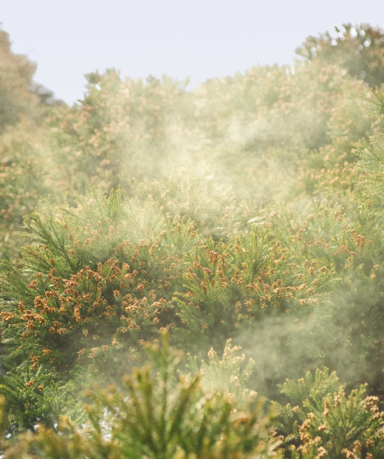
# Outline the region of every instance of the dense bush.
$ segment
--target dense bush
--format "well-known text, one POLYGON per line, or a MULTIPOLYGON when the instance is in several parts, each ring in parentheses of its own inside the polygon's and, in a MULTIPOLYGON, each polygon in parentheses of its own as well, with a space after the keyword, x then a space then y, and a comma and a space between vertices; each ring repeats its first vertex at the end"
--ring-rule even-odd
POLYGON ((329 374, 328 369, 323 371, 317 370, 314 379, 309 372, 297 382, 288 380, 281 386, 282 392, 295 404, 294 408, 289 404, 284 407, 276 405, 281 414, 282 422, 280 429, 286 436, 284 440, 287 446, 292 452, 292 457, 297 457, 296 450, 305 458, 318 457, 338 458, 343 456, 349 458, 379 458, 384 456, 382 440, 384 429, 384 412, 379 410, 378 405, 379 401, 378 397, 367 396, 365 386, 361 386, 353 391, 347 396, 335 373, 329 374))
POLYGON ((40 86, 33 81, 33 75, 35 71, 35 65, 28 60, 26 56, 14 54, 11 49, 8 33, 0 29, 0 56, 1 60, 0 75, 0 260, 11 259, 16 261, 20 247, 25 242, 20 230, 23 220, 23 216, 31 212, 35 209, 39 199, 49 194, 62 193, 56 185, 52 186, 54 166, 50 161, 50 155, 45 147, 47 143, 47 133, 45 121, 48 110, 47 101, 53 104, 57 102, 40 86))
POLYGON ((92 457, 125 458, 191 458, 281 458, 277 440, 269 438, 273 428, 271 422, 273 415, 272 410, 263 411, 263 402, 257 398, 257 394, 244 389, 236 394, 211 382, 218 369, 225 369, 229 381, 221 380, 220 384, 238 379, 238 358, 234 358, 237 349, 226 346, 221 362, 211 350, 209 364, 205 364, 204 370, 189 376, 182 375, 179 370, 182 360, 182 354, 170 350, 166 334, 162 335, 162 347, 150 345, 146 347, 150 354, 152 365, 134 369, 132 374, 124 376, 122 387, 110 386, 105 389, 95 388, 85 393, 93 403, 86 406, 88 425, 81 429, 64 417, 54 429, 40 429, 38 434, 21 436, 18 443, 7 450, 6 458, 33 457, 78 458, 92 457))
POLYGON ((45 198, 49 194, 58 193, 58 188, 54 191, 52 185, 52 180, 49 173, 51 164, 46 157, 46 150, 44 146, 44 131, 30 122, 25 121, 19 123, 16 127, 7 130, 0 138, 0 201, 1 205, 0 218, 0 257, 2 261, 7 260, 17 261, 21 244, 27 242, 21 229, 23 225, 23 216, 34 211, 40 199, 45 198))
MULTIPOLYGON (((382 71, 381 32, 365 26, 349 27, 333 44, 330 34, 306 41, 301 49, 308 59, 293 66, 254 67, 242 75, 207 81, 192 91, 173 79, 123 80, 116 70, 90 74, 84 99, 72 107, 49 103, 31 79, 33 67, 11 52, 3 34, 8 65, 24 65, 25 86, 18 93, 27 108, 15 97, 9 119, 0 126, 0 228, 2 347, 0 392, 5 398, 1 427, 7 435, 1 446, 9 457, 116 457, 211 458, 236 457, 367 458, 383 456, 383 425, 378 399, 383 397, 384 327, 383 161, 384 93, 376 85, 382 71), (261 404, 248 396, 255 389, 271 401, 261 404), (191 353, 187 361, 175 356, 181 350, 191 353), (280 418, 272 420, 270 402, 276 407, 280 418), (221 361, 213 349, 225 348, 221 361), (162 349, 155 348, 162 335, 164 340, 162 349), (198 363, 208 352, 209 362, 198 363), (175 349, 170 350, 165 331, 175 349), (88 391, 96 380, 100 387, 88 391), (241 344, 245 354, 236 354, 241 344)), ((4 93, 12 101, 10 88, 4 93)))
POLYGON ((50 119, 51 130, 50 137, 56 160, 61 170, 61 181, 69 193, 77 192, 86 193, 89 183, 102 187, 107 193, 111 188, 126 187, 132 178, 140 179, 159 176, 159 174, 169 173, 173 168, 182 166, 191 149, 199 149, 198 137, 193 134, 193 114, 190 109, 192 95, 185 90, 186 83, 180 83, 165 76, 160 80, 150 78, 146 81, 128 79, 122 80, 118 72, 114 70, 107 70, 105 74, 94 73, 87 75, 88 85, 84 100, 70 109, 63 106, 52 112, 50 119))

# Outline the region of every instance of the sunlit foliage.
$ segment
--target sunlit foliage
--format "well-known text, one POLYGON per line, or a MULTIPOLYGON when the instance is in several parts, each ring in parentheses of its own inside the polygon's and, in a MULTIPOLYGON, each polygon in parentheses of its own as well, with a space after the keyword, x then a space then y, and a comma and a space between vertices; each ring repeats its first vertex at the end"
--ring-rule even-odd
MULTIPOLYGON (((263 403, 255 392, 244 390, 240 396, 217 386, 204 384, 205 373, 201 371, 187 377, 179 372, 182 361, 182 354, 170 350, 167 338, 163 333, 161 349, 156 345, 146 345, 152 365, 134 369, 132 373, 124 376, 122 387, 113 385, 103 389, 95 387, 84 394, 94 403, 86 405, 88 423, 80 429, 65 416, 54 429, 39 428, 36 435, 27 434, 21 436, 17 444, 6 449, 7 458, 31 457, 80 458, 96 457, 121 458, 198 458, 277 458, 282 457, 278 448, 279 441, 271 437, 273 410, 264 410, 263 403)), ((225 362, 236 350, 226 346, 223 358, 225 362)), ((231 362, 227 367, 229 376, 235 377, 235 372, 231 372, 231 362)), ((4 410, 1 418, 4 424, 4 410)))
POLYGON ((329 374, 328 369, 323 371, 317 370, 314 379, 310 372, 296 382, 288 380, 281 387, 281 392, 287 396, 295 406, 288 404, 284 407, 275 404, 281 414, 283 421, 279 429, 287 435, 284 439, 286 448, 291 451, 292 457, 315 458, 328 457, 334 459, 341 457, 354 458, 379 458, 384 457, 382 438, 384 433, 384 412, 379 409, 379 397, 368 396, 364 385, 354 390, 347 396, 335 373, 329 374))
POLYGON ((384 322, 383 163, 384 93, 377 86, 383 73, 381 31, 367 26, 348 26, 333 39, 330 34, 308 39, 298 51, 308 59, 291 66, 254 67, 231 77, 209 80, 190 92, 186 84, 168 78, 124 79, 114 70, 89 74, 84 98, 71 107, 50 101, 50 95, 32 81, 33 67, 27 60, 11 53, 6 32, 0 36, 7 75, 19 75, 8 88, 0 73, 0 89, 5 96, 0 122, 0 257, 2 262, 0 303, 2 347, 0 392, 4 397, 1 426, 8 437, 1 445, 8 457, 250 458, 267 457, 324 458, 379 458, 383 456, 382 416, 377 397, 384 397, 384 322), (255 396, 255 389, 270 400, 280 415, 272 423, 273 412, 255 396), (181 350, 191 353, 186 360, 180 359, 181 350), (222 359, 215 352, 224 348, 222 359), (100 386, 89 391, 96 380, 100 386))

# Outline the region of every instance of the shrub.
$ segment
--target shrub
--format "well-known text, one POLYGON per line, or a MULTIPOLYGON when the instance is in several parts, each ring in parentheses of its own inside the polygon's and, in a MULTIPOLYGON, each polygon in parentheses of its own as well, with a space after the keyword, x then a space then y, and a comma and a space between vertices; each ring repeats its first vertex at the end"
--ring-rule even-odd
POLYGON ((192 223, 166 220, 157 213, 149 200, 144 207, 136 201, 123 200, 123 192, 113 192, 109 199, 98 198, 95 194, 93 202, 83 205, 82 209, 59 211, 58 220, 54 214, 43 218, 33 213, 25 222, 37 244, 24 249, 24 270, 10 269, 3 283, 3 323, 9 325, 3 334, 6 340, 19 346, 12 352, 15 358, 28 358, 33 370, 43 363, 65 373, 78 361, 83 364, 97 362, 118 361, 119 350, 125 352, 139 341, 156 337, 156 329, 169 326, 176 318, 170 301, 179 279, 179 274, 184 268, 184 254, 193 248, 197 236, 192 223))
MULTIPOLYGON (((169 172, 170 164, 175 163, 179 166, 183 165, 191 147, 187 141, 192 138, 193 123, 188 122, 191 115, 189 108, 190 94, 185 91, 186 83, 180 83, 165 76, 160 80, 149 78, 145 81, 126 78, 123 82, 116 70, 107 70, 104 74, 94 73, 87 75, 87 92, 83 101, 70 109, 61 106, 52 112, 50 120, 52 128, 49 133, 56 161, 61 170, 62 178, 69 193, 86 193, 89 182, 108 193, 111 189, 120 187, 127 189, 131 178, 141 179, 158 177, 162 172, 169 172)), ((195 143, 192 148, 199 148, 195 143)), ((194 143, 198 139, 194 135, 194 143)))
POLYGON ((342 457, 351 458, 377 458, 384 457, 383 435, 384 431, 383 413, 378 409, 379 398, 371 396, 367 396, 365 384, 354 390, 347 397, 334 372, 330 374, 325 368, 324 371, 316 370, 315 377, 308 373, 296 382, 288 380, 281 386, 281 392, 289 398, 295 406, 289 404, 284 407, 275 404, 281 416, 280 430, 283 434, 286 447, 292 445, 292 457, 297 457, 295 451, 299 452, 299 457, 308 458, 318 458, 327 457, 334 459, 342 457))
POLYGON ((165 335, 163 335, 161 348, 153 345, 147 346, 152 361, 151 365, 138 368, 124 378, 121 390, 115 386, 89 391, 88 395, 94 404, 86 406, 89 423, 82 429, 77 427, 64 418, 60 421, 59 434, 44 428, 37 435, 21 437, 17 443, 7 451, 7 458, 25 457, 29 454, 39 457, 72 458, 95 457, 122 458, 191 458, 276 458, 281 457, 276 440, 270 440, 272 411, 263 412, 263 403, 255 398, 258 394, 248 393, 245 402, 239 404, 237 398, 221 390, 204 388, 199 374, 188 378, 177 373, 182 360, 181 353, 171 351, 165 335))
POLYGON ((7 260, 16 261, 20 255, 19 251, 22 245, 27 242, 23 234, 23 216, 36 210, 39 200, 50 194, 56 196, 60 194, 60 188, 57 183, 53 187, 50 175, 50 162, 44 139, 44 130, 33 123, 25 121, 9 129, 0 136, 0 203, 1 207, 0 216, 0 259, 2 263, 7 260))

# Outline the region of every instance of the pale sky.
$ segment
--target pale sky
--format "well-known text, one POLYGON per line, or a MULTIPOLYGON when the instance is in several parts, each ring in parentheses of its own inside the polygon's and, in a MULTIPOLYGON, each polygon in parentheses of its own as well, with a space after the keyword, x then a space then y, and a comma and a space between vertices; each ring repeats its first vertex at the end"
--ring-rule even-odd
POLYGON ((209 78, 233 75, 238 71, 242 72, 256 64, 292 64, 295 50, 308 35, 315 35, 347 22, 358 23, 365 22, 384 28, 384 0, 209 0, 41 0, 0 0, 0 20, 3 29, 10 34, 13 52, 25 54, 38 65, 35 80, 53 91, 55 95, 70 104, 83 97, 85 86, 84 74, 113 67, 121 70, 121 74, 132 78, 167 75, 183 81, 188 75, 192 80, 191 88, 209 78))

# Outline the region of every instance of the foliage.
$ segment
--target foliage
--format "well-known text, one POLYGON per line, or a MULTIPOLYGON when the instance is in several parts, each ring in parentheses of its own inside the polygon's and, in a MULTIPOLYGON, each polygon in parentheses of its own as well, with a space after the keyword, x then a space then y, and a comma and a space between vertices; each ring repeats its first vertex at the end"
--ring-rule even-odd
POLYGON ((20 247, 27 242, 23 235, 22 227, 23 223, 23 216, 34 211, 40 200, 49 194, 59 193, 58 188, 53 192, 51 179, 49 173, 51 164, 46 159, 46 150, 44 146, 44 134, 42 129, 37 127, 31 122, 25 121, 8 130, 0 136, 0 201, 1 205, 0 218, 0 258, 3 262, 7 260, 17 261, 19 254, 20 247))
POLYGON ((84 400, 78 397, 79 387, 79 380, 76 385, 72 380, 66 383, 53 381, 53 378, 40 366, 36 372, 32 372, 27 366, 17 373, 8 372, 0 385, 0 393, 5 396, 7 402, 6 413, 8 434, 12 435, 25 430, 36 431, 37 423, 41 423, 48 428, 56 430, 59 417, 65 415, 77 422, 84 422, 85 414, 83 407, 84 400))
MULTIPOLYGON (((67 380, 68 372, 80 365, 102 378, 107 373, 119 374, 121 358, 133 361, 141 359, 140 342, 157 338, 159 330, 168 328, 176 344, 197 353, 221 345, 226 336, 238 337, 252 329, 261 330, 267 317, 275 324, 282 323, 283 329, 273 326, 275 343, 268 351, 279 355, 279 365, 289 374, 292 361, 296 362, 297 369, 326 363, 355 379, 371 377, 378 390, 382 387, 380 379, 374 382, 381 369, 380 331, 382 322, 382 256, 380 235, 361 215, 358 224, 340 206, 308 203, 307 208, 294 209, 281 216, 274 214, 263 217, 264 222, 242 236, 237 236, 225 242, 204 238, 196 232, 196 224, 175 215, 173 220, 167 219, 151 198, 146 201, 126 198, 122 192, 112 192, 109 198, 102 198, 95 193, 89 202, 83 201, 77 209, 57 209, 47 206, 46 215, 31 214, 25 221, 35 244, 23 249, 23 270, 10 266, 2 285, 2 314, 5 341, 14 349, 5 364, 18 373, 26 365, 36 372, 40 365, 55 378, 67 380)), ((272 372, 271 364, 263 373, 272 372)))
POLYGON ((50 119, 52 147, 56 153, 55 158, 61 169, 64 186, 70 193, 76 192, 85 193, 90 182, 107 192, 114 188, 126 188, 131 178, 155 177, 165 168, 169 171, 170 164, 175 161, 180 167, 189 147, 187 140, 192 135, 188 102, 191 96, 184 90, 187 83, 180 83, 165 76, 160 80, 149 78, 145 81, 126 78, 123 82, 118 72, 111 69, 102 74, 94 73, 87 75, 88 85, 84 100, 70 109, 63 106, 52 112, 50 119))
POLYGON ((231 347, 232 340, 228 339, 225 345, 221 361, 213 347, 208 351, 209 363, 202 360, 200 367, 197 363, 197 357, 192 358, 188 353, 188 367, 194 375, 200 373, 202 384, 208 390, 223 390, 229 394, 236 395, 239 401, 242 396, 248 397, 249 390, 246 387, 246 385, 252 375, 255 363, 253 359, 249 359, 248 363, 244 368, 244 363, 246 358, 244 352, 241 356, 236 354, 242 349, 239 345, 231 347))
POLYGON ((115 385, 105 389, 96 388, 86 394, 94 403, 86 407, 89 423, 81 430, 64 417, 60 422, 58 435, 50 429, 41 429, 37 435, 25 437, 6 453, 7 458, 27 457, 58 458, 106 457, 111 458, 191 458, 280 458, 277 440, 270 440, 272 412, 263 413, 263 402, 256 399, 257 394, 248 393, 246 405, 238 405, 237 399, 222 391, 205 389, 198 374, 189 379, 176 374, 183 358, 180 352, 171 351, 165 334, 162 335, 162 347, 151 345, 147 346, 152 364, 134 370, 123 378, 123 387, 119 390, 115 385))
POLYGON ((39 99, 30 89, 32 82, 32 77, 35 71, 35 67, 25 56, 15 54, 10 50, 11 46, 8 33, 0 29, 0 57, 2 65, 0 71, 0 134, 4 131, 7 126, 16 124, 19 120, 21 116, 24 116, 36 119, 42 114, 42 110, 39 106, 39 99))
POLYGON ((175 317, 170 301, 184 263, 183 257, 193 246, 197 236, 192 223, 165 220, 161 215, 156 215, 150 201, 143 207, 136 201, 124 201, 123 192, 113 192, 108 200, 95 196, 90 203, 83 203, 82 209, 59 211, 58 220, 52 215, 47 215, 45 220, 33 213, 25 222, 38 245, 24 248, 24 274, 11 266, 3 284, 3 322, 10 325, 4 333, 4 338, 18 347, 12 352, 15 358, 27 358, 34 370, 42 363, 62 374, 70 369, 78 362, 85 366, 89 362, 97 365, 101 372, 103 364, 118 362, 122 351, 135 355, 134 346, 136 342, 156 337, 156 330, 162 327, 170 327, 175 317))
POLYGON ((380 86, 384 81, 384 37, 383 30, 378 27, 375 28, 367 24, 363 24, 357 25, 349 23, 343 25, 341 29, 335 27, 334 37, 330 32, 326 32, 318 37, 309 36, 302 45, 296 52, 300 55, 313 62, 319 60, 323 63, 340 65, 347 69, 348 73, 352 76, 363 80, 370 86, 380 86))
POLYGON ((285 315, 291 317, 290 322, 309 319, 323 296, 332 288, 343 285, 338 277, 342 274, 349 283, 349 271, 344 268, 353 250, 358 260, 362 247, 353 225, 349 231, 349 249, 345 244, 347 219, 339 209, 329 209, 323 206, 315 207, 316 217, 312 214, 287 235, 277 233, 275 216, 265 217, 265 222, 243 236, 217 242, 198 235, 195 223, 176 217, 167 220, 152 199, 141 201, 126 198, 122 192, 113 192, 108 199, 94 195, 90 202, 83 202, 79 208, 56 210, 47 206, 46 217, 34 213, 25 220, 29 234, 36 244, 23 248, 23 270, 10 266, 2 285, 4 338, 13 348, 11 361, 28 363, 35 370, 41 365, 62 375, 79 363, 83 366, 91 365, 102 372, 103 365, 118 365, 122 354, 129 353, 132 359, 137 359, 137 343, 156 338, 159 328, 169 329, 177 344, 196 352, 197 336, 200 349, 222 344, 223 337, 235 335, 266 317, 278 319, 285 315), (311 230, 314 238, 323 242, 314 246, 311 259, 307 248, 311 246, 311 230))
POLYGON ((276 241, 268 228, 260 228, 241 238, 236 238, 225 243, 200 238, 192 221, 165 218, 151 199, 144 202, 125 198, 123 192, 112 192, 108 199, 94 195, 90 203, 83 202, 79 208, 56 210, 47 206, 46 215, 31 214, 25 221, 34 244, 23 249, 23 270, 10 266, 2 284, 2 316, 4 327, 4 339, 13 349, 8 365, 28 364, 35 371, 40 365, 62 376, 78 364, 95 368, 102 374, 104 367, 118 366, 123 354, 137 360, 137 344, 156 337, 161 328, 169 329, 176 342, 196 351, 196 337, 200 336, 199 348, 204 349, 215 343, 221 345, 223 337, 267 315, 278 316, 290 307, 302 316, 303 305, 318 303, 318 293, 329 276, 321 275, 318 285, 310 287, 302 280, 311 279, 304 262, 301 272, 297 263, 295 273, 280 241, 276 241), (218 334, 216 341, 212 335, 214 329, 218 334))
POLYGON ((115 69, 88 75, 85 98, 72 107, 50 101, 50 94, 31 81, 33 69, 26 60, 10 53, 8 38, 3 32, 4 71, 18 76, 6 91, 8 118, 0 128, 0 258, 2 262, 0 313, 2 318, 1 369, 8 373, 0 380, 0 393, 6 397, 6 428, 13 455, 52 457, 111 456, 124 457, 155 457, 160 448, 166 457, 269 457, 269 411, 248 400, 253 389, 277 403, 287 396, 297 400, 298 410, 280 406, 281 421, 278 427, 286 445, 295 444, 296 450, 285 449, 286 457, 342 457, 382 457, 381 418, 376 418, 377 398, 368 399, 362 383, 368 383, 371 396, 383 397, 384 328, 383 161, 384 94, 379 88, 373 89, 383 73, 381 31, 365 26, 349 27, 332 43, 330 33, 305 43, 300 52, 308 51, 307 61, 298 61, 292 66, 256 67, 230 77, 210 80, 191 91, 182 83, 167 77, 124 81, 115 69), (172 376, 178 368, 166 343, 162 350, 150 351, 155 362, 136 371, 120 385, 122 374, 148 361, 145 342, 156 344, 166 329, 175 347, 195 355, 178 367, 179 376, 164 378, 166 364, 172 376), (102 388, 93 393, 86 427, 81 389, 90 387, 97 380, 102 388), (282 395, 274 387, 286 378, 295 380, 310 371, 302 382, 285 384, 282 395), (244 423, 236 421, 236 411, 248 414, 244 423), (225 347, 221 360, 213 350, 225 347), (334 369, 346 385, 341 386, 333 373, 334 369), (332 374, 315 369, 329 367, 332 374), (196 363, 208 353, 209 360, 196 363))
POLYGON ((299 457, 308 458, 320 458, 324 457, 335 458, 343 457, 352 458, 374 458, 384 457, 382 438, 384 431, 384 412, 380 411, 378 405, 379 401, 378 397, 367 396, 365 384, 354 390, 347 397, 335 373, 329 374, 328 368, 323 371, 316 370, 315 377, 308 373, 296 382, 288 380, 280 387, 282 392, 295 404, 294 408, 289 404, 284 407, 275 404, 281 415, 280 431, 285 435, 284 441, 287 448, 291 443, 292 457, 297 457, 295 451, 300 452, 299 457))
POLYGON ((1 62, 0 75, 0 260, 17 260, 20 247, 25 242, 20 231, 24 215, 31 212, 35 209, 39 199, 48 194, 61 193, 58 189, 51 188, 48 171, 53 172, 45 149, 46 139, 46 127, 44 123, 47 108, 36 93, 38 85, 32 79, 36 66, 28 60, 26 56, 14 54, 11 50, 11 46, 8 34, 0 29, 0 58, 1 62))
MULTIPOLYGON (((354 162, 355 158, 350 153, 352 142, 370 133, 370 122, 362 112, 359 100, 365 90, 359 82, 346 77, 345 72, 335 66, 307 65, 298 64, 294 67, 253 67, 241 75, 208 81, 196 89, 196 103, 199 124, 212 144, 210 156, 225 179, 234 184, 237 193, 254 200, 257 205, 265 206, 271 202, 285 202, 302 191, 303 176, 318 174, 322 167, 319 163, 319 158, 324 164, 324 171, 338 170, 339 155, 345 155, 343 161, 354 162)), ((337 171, 330 180, 336 176, 337 171)))
POLYGON ((150 197, 163 215, 167 218, 186 218, 192 220, 196 223, 198 231, 204 236, 211 237, 216 241, 230 239, 233 233, 247 232, 250 227, 248 220, 253 216, 246 202, 240 200, 231 186, 219 182, 219 178, 212 173, 210 175, 208 168, 191 172, 182 168, 178 173, 159 180, 148 180, 141 183, 134 181, 130 184, 130 192, 144 201, 150 197))

